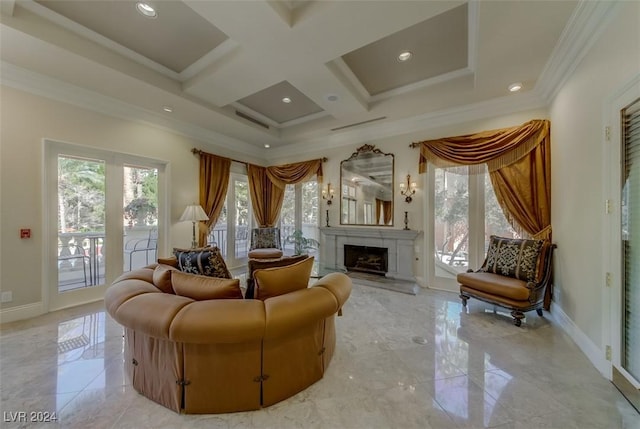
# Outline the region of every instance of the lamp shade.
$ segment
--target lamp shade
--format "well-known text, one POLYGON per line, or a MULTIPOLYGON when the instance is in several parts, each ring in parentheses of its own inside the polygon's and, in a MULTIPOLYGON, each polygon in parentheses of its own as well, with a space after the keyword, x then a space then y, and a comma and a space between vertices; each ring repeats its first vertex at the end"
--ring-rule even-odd
POLYGON ((200 221, 204 221, 209 219, 202 207, 198 204, 193 204, 186 207, 182 215, 179 220, 182 221, 190 221, 195 222, 200 221))

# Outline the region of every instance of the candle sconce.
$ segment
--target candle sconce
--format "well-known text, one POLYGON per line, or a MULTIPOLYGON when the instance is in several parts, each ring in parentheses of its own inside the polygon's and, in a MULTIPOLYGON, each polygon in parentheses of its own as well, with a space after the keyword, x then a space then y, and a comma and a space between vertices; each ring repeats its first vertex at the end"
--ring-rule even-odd
POLYGON ((330 183, 328 183, 327 186, 326 190, 322 188, 322 198, 327 201, 327 205, 331 205, 334 197, 334 189, 332 188, 330 183))
POLYGON ((405 202, 410 203, 412 202, 412 195, 414 195, 416 191, 417 186, 416 182, 411 182, 410 174, 408 174, 406 180, 406 184, 401 182, 400 187, 400 194, 404 196, 405 196, 405 202))

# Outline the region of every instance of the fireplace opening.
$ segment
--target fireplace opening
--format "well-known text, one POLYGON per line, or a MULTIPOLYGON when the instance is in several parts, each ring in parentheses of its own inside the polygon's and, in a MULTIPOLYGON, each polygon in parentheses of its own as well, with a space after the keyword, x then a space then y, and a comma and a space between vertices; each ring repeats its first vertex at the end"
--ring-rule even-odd
POLYGON ((388 249, 386 248, 364 246, 344 245, 344 265, 348 271, 357 271, 375 274, 384 276, 388 268, 388 249))

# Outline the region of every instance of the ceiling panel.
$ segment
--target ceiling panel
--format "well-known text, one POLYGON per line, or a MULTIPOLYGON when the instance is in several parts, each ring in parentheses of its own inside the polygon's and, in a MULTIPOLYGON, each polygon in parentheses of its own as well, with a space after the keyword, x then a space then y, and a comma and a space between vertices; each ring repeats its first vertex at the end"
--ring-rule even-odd
POLYGON ((215 48, 228 38, 224 33, 180 1, 163 1, 153 3, 158 15, 152 19, 145 17, 136 11, 136 2, 126 0, 112 1, 94 0, 90 1, 44 0, 37 0, 38 3, 59 14, 123 46, 160 64, 177 73, 181 72, 201 57, 215 48))
POLYGON ((468 49, 468 8, 465 4, 402 30, 346 54, 341 57, 371 96, 467 67, 468 49), (398 60, 398 55, 405 50, 411 52, 413 57, 408 61, 402 62, 398 60))
POLYGON ((238 103, 280 124, 323 111, 324 110, 287 81, 284 81, 239 100, 238 103), (286 103, 281 100, 287 96, 292 102, 286 103))

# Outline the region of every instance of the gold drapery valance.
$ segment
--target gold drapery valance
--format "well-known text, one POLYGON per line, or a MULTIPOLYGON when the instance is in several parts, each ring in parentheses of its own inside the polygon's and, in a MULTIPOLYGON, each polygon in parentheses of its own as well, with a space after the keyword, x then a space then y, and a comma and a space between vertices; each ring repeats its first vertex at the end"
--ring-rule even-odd
POLYGON ((550 134, 550 124, 548 120, 532 120, 520 126, 482 132, 474 134, 423 141, 412 144, 413 147, 420 146, 419 173, 425 173, 428 162, 439 168, 446 168, 460 166, 469 166, 467 171, 471 174, 483 172, 485 163, 490 173, 494 171, 518 161, 543 142, 550 134))
MULTIPOLYGON (((551 240, 551 189, 550 122, 546 120, 532 120, 520 126, 489 131, 473 134, 425 141, 412 144, 412 147, 420 146, 419 173, 425 173, 428 162, 439 168, 467 166, 470 174, 480 173, 484 171, 484 164, 488 169, 492 185, 498 201, 507 219, 516 231, 525 232, 535 238, 551 240)), ((549 310, 552 294, 552 284, 545 291, 544 308, 549 310)))
POLYGON ((268 178, 277 186, 281 188, 285 188, 287 184, 295 184, 306 180, 316 175, 318 183, 321 183, 323 175, 322 165, 323 159, 318 159, 314 160, 306 161, 279 166, 271 166, 266 169, 268 178))

